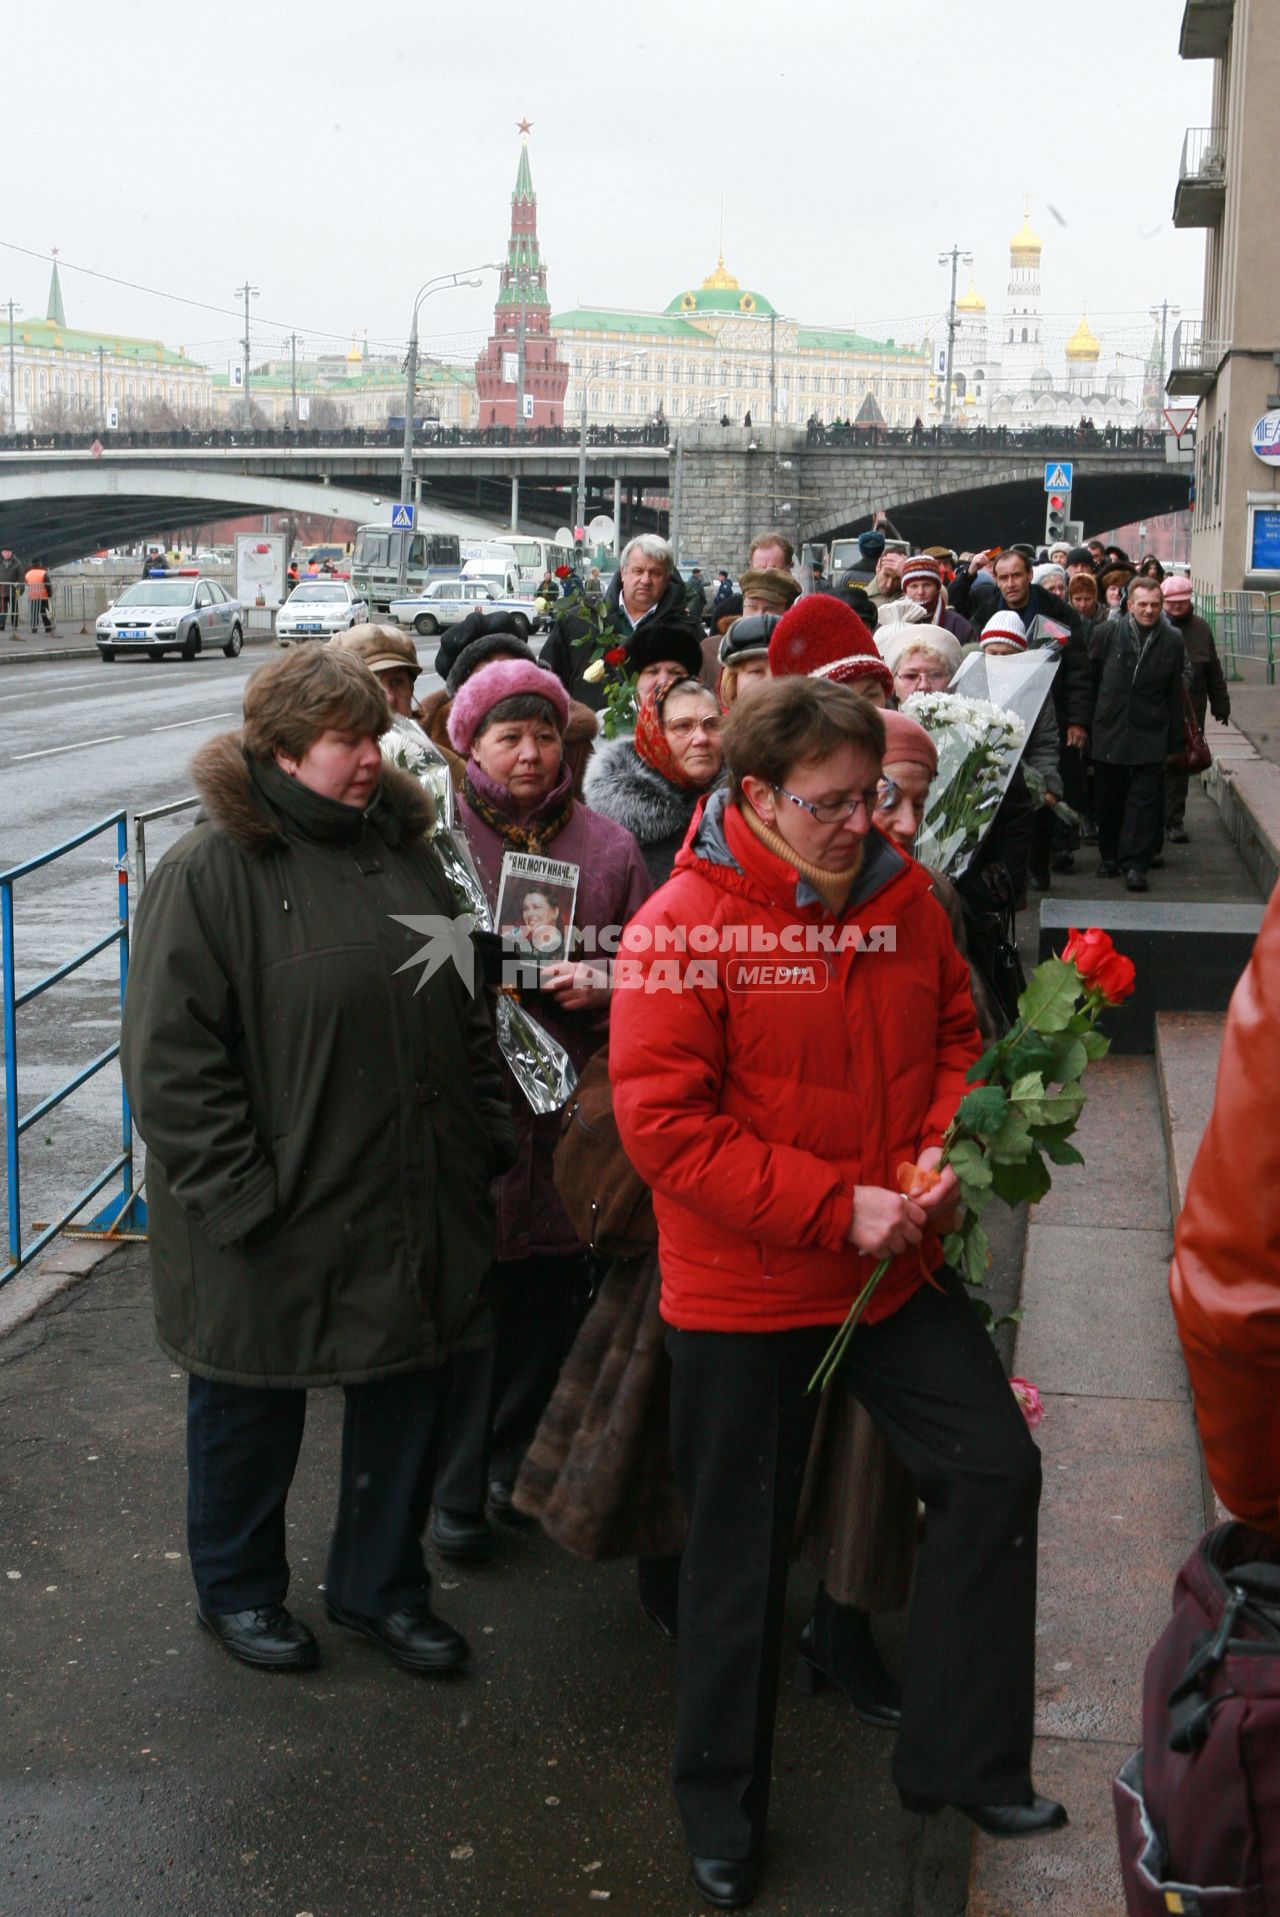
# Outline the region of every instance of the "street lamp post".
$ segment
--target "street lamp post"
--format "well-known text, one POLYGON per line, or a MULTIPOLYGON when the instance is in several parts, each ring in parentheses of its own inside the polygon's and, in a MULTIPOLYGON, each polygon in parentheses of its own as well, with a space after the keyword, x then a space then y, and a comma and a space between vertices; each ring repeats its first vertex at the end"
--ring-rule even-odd
MULTIPOLYGON (((432 293, 459 286, 478 287, 482 283, 480 275, 487 270, 502 271, 498 263, 485 263, 477 268, 434 276, 419 289, 413 305, 406 363, 406 392, 399 495, 402 504, 412 499, 414 477, 413 454, 413 427, 419 347, 418 318, 420 306, 432 293)), ((402 537, 400 541, 397 575, 397 591, 402 597, 406 588, 409 540, 402 537)))
POLYGON ((16 435, 16 385, 14 323, 15 311, 22 312, 22 306, 10 298, 6 303, 8 312, 9 407, 11 435, 16 435))
POLYGON ((952 382, 956 317, 956 293, 958 264, 962 259, 966 265, 973 265, 973 255, 962 251, 956 244, 947 252, 938 254, 938 264, 943 265, 949 261, 951 266, 951 281, 947 331, 947 346, 945 370, 944 424, 950 427, 952 415, 952 382))
POLYGON ((588 388, 597 380, 638 364, 649 355, 645 351, 627 358, 610 362, 593 373, 583 373, 581 386, 580 431, 577 484, 577 524, 582 527, 585 535, 586 521, 586 454, 588 419, 588 388))
POLYGON ((244 425, 247 429, 251 422, 250 379, 250 299, 259 297, 259 290, 247 281, 244 285, 236 289, 236 297, 244 300, 243 372, 242 376, 244 425))

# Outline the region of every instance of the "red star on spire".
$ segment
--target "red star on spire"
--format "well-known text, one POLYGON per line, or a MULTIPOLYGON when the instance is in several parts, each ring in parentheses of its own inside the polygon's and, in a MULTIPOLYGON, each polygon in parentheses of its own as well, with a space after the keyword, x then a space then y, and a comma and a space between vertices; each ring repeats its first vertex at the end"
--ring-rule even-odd
POLYGON ((526 119, 522 119, 517 125, 519 131, 523 137, 527 138, 532 129, 532 123, 526 119))

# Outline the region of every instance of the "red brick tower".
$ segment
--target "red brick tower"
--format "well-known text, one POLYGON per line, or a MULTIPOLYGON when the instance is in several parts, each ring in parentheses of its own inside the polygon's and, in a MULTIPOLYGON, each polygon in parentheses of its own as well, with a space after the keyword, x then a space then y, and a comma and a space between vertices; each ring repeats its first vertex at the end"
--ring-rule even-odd
POLYGON ((479 425, 518 425, 520 340, 523 328, 525 427, 561 426, 569 371, 550 332, 550 308, 537 234, 537 206, 528 158, 529 122, 520 122, 521 153, 512 203, 511 229, 506 263, 503 269, 492 334, 475 367, 479 425))

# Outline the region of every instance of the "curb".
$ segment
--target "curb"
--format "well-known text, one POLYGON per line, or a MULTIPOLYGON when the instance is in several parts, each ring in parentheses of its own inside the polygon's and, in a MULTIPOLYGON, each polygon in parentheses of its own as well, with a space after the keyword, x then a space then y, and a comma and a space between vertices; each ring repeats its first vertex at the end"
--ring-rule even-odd
MULTIPOLYGON (((0 651, 0 668, 36 663, 99 659, 96 642, 81 646, 37 651, 0 651)), ((244 648, 253 645, 275 643, 274 633, 245 633, 243 641, 244 648)))
POLYGON ((1280 877, 1280 767, 1259 755, 1247 736, 1232 723, 1211 722, 1205 733, 1214 755, 1212 764, 1201 777, 1205 791, 1216 807, 1245 865, 1267 899, 1280 877))
POLYGON ((48 1253, 0 1288, 0 1342, 17 1331, 55 1298, 78 1285, 127 1248, 132 1241, 80 1241, 69 1239, 55 1245, 48 1253))

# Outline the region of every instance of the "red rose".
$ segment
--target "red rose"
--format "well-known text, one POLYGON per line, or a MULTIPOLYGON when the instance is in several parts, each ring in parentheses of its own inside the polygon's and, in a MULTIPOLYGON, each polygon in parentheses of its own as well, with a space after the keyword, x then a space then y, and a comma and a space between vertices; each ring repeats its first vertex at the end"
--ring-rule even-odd
POLYGON ((1091 988, 1099 992, 1108 1005, 1116 1006, 1131 996, 1135 988, 1135 966, 1130 959, 1112 950, 1097 967, 1089 981, 1091 988))
POLYGON ((627 658, 627 650, 625 646, 619 645, 606 651, 603 656, 606 664, 613 667, 623 664, 627 658))
POLYGON ((1090 984, 1100 966, 1116 952, 1109 935, 1099 928, 1091 928, 1082 933, 1072 927, 1061 955, 1064 961, 1074 964, 1082 980, 1090 984))

